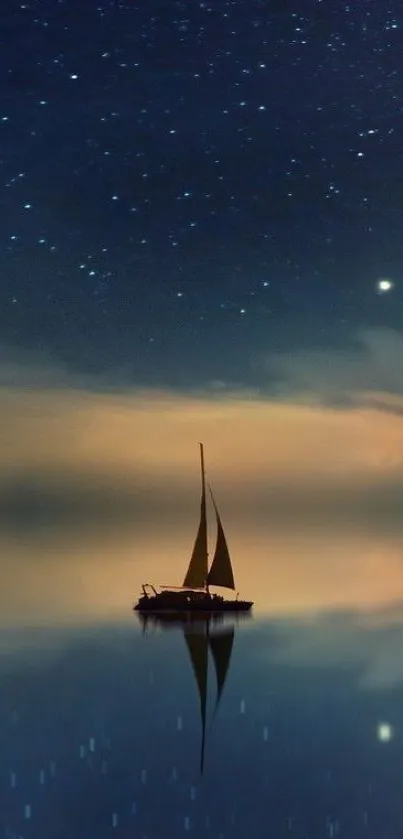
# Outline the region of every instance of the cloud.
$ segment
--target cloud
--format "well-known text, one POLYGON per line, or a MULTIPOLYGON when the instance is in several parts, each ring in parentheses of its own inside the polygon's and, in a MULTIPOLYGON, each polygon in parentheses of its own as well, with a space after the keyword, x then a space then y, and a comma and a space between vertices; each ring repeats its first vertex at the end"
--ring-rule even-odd
POLYGON ((403 368, 403 338, 395 332, 361 332, 355 351, 345 352, 318 351, 271 356, 265 364, 279 384, 275 397, 217 382, 186 392, 129 386, 129 376, 123 371, 96 376, 77 374, 42 357, 0 350, 0 404, 2 431, 0 438, 0 525, 19 525, 22 519, 40 521, 43 516, 71 522, 130 519, 141 524, 155 516, 166 521, 190 517, 199 491, 197 440, 205 441, 208 470, 225 512, 258 523, 274 516, 325 519, 329 517, 399 522, 403 495, 402 397, 397 389, 399 364, 403 368))
MULTIPOLYGON (((401 637, 403 617, 403 609, 402 602, 370 609, 356 608, 318 614, 308 617, 304 620, 299 616, 293 619, 279 621, 272 624, 275 638, 275 643, 269 653, 270 661, 296 668, 341 668, 345 677, 347 669, 356 673, 358 686, 362 689, 382 690, 403 684, 403 661, 401 653, 401 637)), ((258 651, 262 659, 268 656, 262 643, 258 651)))
POLYGON ((73 386, 80 387, 88 387, 91 383, 91 377, 74 373, 51 359, 46 355, 39 352, 34 353, 15 348, 11 349, 0 345, 0 388, 29 389, 37 388, 48 389, 73 386))
POLYGON ((263 361, 263 368, 269 372, 279 398, 286 397, 293 399, 304 396, 307 400, 312 399, 333 407, 345 408, 350 407, 367 407, 403 415, 403 335, 395 330, 387 329, 360 330, 354 338, 351 349, 345 350, 326 349, 298 351, 271 355, 263 361))
POLYGON ((397 387, 401 344, 391 341, 391 333, 368 333, 350 353, 314 352, 272 357, 267 363, 279 383, 275 396, 217 382, 185 392, 163 389, 132 387, 127 371, 94 376, 78 374, 41 357, 0 352, 0 568, 3 582, 2 611, 8 608, 8 621, 21 614, 41 622, 52 590, 52 614, 79 610, 99 615, 108 603, 115 614, 150 573, 156 582, 181 583, 197 525, 200 485, 197 441, 203 440, 206 446, 206 464, 236 558, 241 557, 236 573, 239 589, 278 613, 358 604, 387 603, 402 596, 403 417, 403 397, 397 387), (383 372, 388 354, 395 375, 387 383, 383 372), (320 544, 312 544, 306 535, 312 526, 320 532, 320 544), (333 556, 339 533, 345 533, 345 545, 333 556), (353 540, 354 533, 367 533, 365 545, 353 540), (37 593, 27 612, 27 591, 37 593))

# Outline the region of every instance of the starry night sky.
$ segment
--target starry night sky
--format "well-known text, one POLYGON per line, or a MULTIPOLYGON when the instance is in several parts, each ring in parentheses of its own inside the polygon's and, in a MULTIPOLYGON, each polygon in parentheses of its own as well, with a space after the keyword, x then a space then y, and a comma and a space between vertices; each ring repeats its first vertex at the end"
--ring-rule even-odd
POLYGON ((60 835, 78 812, 77 836, 110 835, 113 812, 120 815, 116 838, 135 825, 129 812, 134 789, 148 836, 153 812, 178 834, 178 815, 215 813, 211 837, 267 831, 297 835, 339 834, 396 837, 401 829, 401 687, 403 447, 403 5, 392 0, 0 0, 0 580, 0 672, 10 684, 0 695, 0 731, 6 770, 0 776, 0 822, 14 835, 60 835), (185 799, 181 793, 190 782, 200 717, 185 716, 188 690, 195 715, 198 697, 184 649, 166 657, 169 692, 157 672, 165 648, 122 642, 120 659, 98 629, 128 616, 143 583, 180 585, 188 563, 199 516, 198 439, 205 442, 207 471, 222 515, 241 596, 255 601, 260 635, 239 635, 234 665, 208 754, 212 798, 185 799), (88 634, 63 657, 56 631, 94 624, 102 657, 88 634), (104 729, 113 744, 105 780, 98 743, 104 729), (98 749, 85 765, 78 749, 94 735, 98 749), (388 726, 396 741, 379 745, 378 726, 388 726), (173 762, 179 768, 178 799, 169 779, 173 762), (184 715, 183 747, 178 748, 177 715, 184 715), (138 781, 145 766, 150 775, 148 787, 138 781), (32 801, 32 822, 22 814, 32 801), (46 791, 38 779, 46 767, 46 791), (272 620, 263 634, 263 614, 272 620))
POLYGON ((0 25, 2 62, 0 132, 1 201, 0 324, 2 346, 42 353, 78 372, 124 371, 133 383, 183 386, 217 380, 248 384, 260 375, 256 361, 264 353, 348 347, 357 328, 401 327, 402 200, 402 38, 396 2, 320 0, 261 2, 256 0, 141 2, 126 0, 31 0, 25 3, 3 0, 0 25), (381 295, 376 283, 385 276, 394 282, 389 292, 381 295))

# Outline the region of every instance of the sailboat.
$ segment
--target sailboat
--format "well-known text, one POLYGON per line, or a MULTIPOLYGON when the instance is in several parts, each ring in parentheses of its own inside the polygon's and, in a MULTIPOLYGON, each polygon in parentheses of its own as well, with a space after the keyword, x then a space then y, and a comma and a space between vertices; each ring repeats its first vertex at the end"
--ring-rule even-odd
POLYGON ((133 609, 144 612, 165 612, 176 613, 185 612, 189 613, 230 612, 249 611, 253 605, 252 601, 239 600, 238 594, 235 599, 227 599, 210 591, 210 586, 226 588, 235 591, 235 583, 231 560, 223 527, 215 500, 210 485, 209 489, 216 519, 217 529, 216 546, 210 569, 208 563, 207 505, 206 500, 206 485, 203 444, 200 442, 201 484, 201 498, 200 521, 190 561, 182 586, 160 586, 160 592, 151 584, 142 584, 142 594, 133 609))
MULTIPOLYGON (((216 693, 213 711, 210 722, 210 731, 217 713, 224 689, 230 666, 235 634, 235 626, 225 626, 218 632, 212 631, 212 625, 217 617, 210 613, 209 617, 201 625, 199 616, 199 622, 190 627, 182 623, 183 633, 192 667, 198 692, 200 709, 201 726, 200 767, 201 776, 204 772, 207 714, 208 685, 209 677, 209 654, 211 653, 214 665, 216 677, 216 693)), ((145 632, 149 621, 154 625, 166 629, 166 618, 163 614, 148 615, 139 616, 145 632)))

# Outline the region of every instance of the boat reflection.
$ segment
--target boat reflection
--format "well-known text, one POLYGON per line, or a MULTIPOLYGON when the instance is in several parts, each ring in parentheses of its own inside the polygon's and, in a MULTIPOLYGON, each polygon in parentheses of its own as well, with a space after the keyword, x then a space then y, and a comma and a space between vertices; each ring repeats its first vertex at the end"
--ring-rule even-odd
POLYGON ((140 613, 139 618, 145 634, 149 628, 165 630, 169 628, 178 628, 182 629, 194 675, 199 698, 201 725, 200 770, 202 776, 204 771, 208 697, 208 681, 210 654, 213 661, 216 677, 216 686, 215 699, 210 721, 210 731, 221 701, 230 666, 233 649, 235 633, 235 623, 232 619, 230 625, 226 623, 224 614, 207 613, 202 616, 191 613, 174 613, 163 615, 152 614, 146 615, 140 613), (222 625, 218 632, 214 631, 217 625, 222 625))
POLYGON ((186 627, 200 630, 207 625, 211 626, 224 625, 236 625, 242 622, 252 620, 253 616, 250 612, 230 613, 211 611, 196 612, 192 611, 185 612, 172 610, 168 612, 137 612, 139 622, 143 629, 143 634, 152 629, 158 629, 166 630, 171 628, 186 627))

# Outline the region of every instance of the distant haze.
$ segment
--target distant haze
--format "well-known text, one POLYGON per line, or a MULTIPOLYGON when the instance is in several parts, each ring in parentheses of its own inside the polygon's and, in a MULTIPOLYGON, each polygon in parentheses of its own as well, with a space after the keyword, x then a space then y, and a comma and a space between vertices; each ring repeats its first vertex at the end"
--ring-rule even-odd
POLYGON ((257 610, 274 614, 347 607, 373 608, 403 599, 403 397, 389 389, 358 390, 358 379, 344 389, 340 372, 335 393, 324 392, 324 378, 310 383, 304 366, 304 388, 296 379, 294 359, 289 359, 290 386, 264 392, 215 383, 191 392, 123 387, 113 389, 110 381, 75 379, 61 370, 19 363, 0 369, 0 402, 2 430, 0 437, 0 568, 3 578, 1 601, 2 621, 42 623, 49 619, 68 620, 79 614, 85 619, 128 610, 142 582, 181 584, 197 526, 200 487, 198 441, 205 441, 207 473, 213 485, 233 553, 237 588, 257 601, 257 610))
POLYGON ((369 511, 386 515, 399 512, 403 501, 403 419, 398 409, 403 409, 403 399, 383 393, 360 395, 361 405, 335 407, 301 399, 300 393, 277 399, 244 391, 207 390, 196 395, 154 390, 96 391, 74 386, 30 386, 0 388, 2 431, 0 438, 0 513, 42 500, 43 505, 59 509, 108 509, 108 515, 120 517, 126 510, 142 519, 167 510, 170 516, 179 520, 194 504, 199 492, 198 440, 204 440, 209 479, 228 508, 235 507, 250 523, 275 511, 324 515, 369 511))

